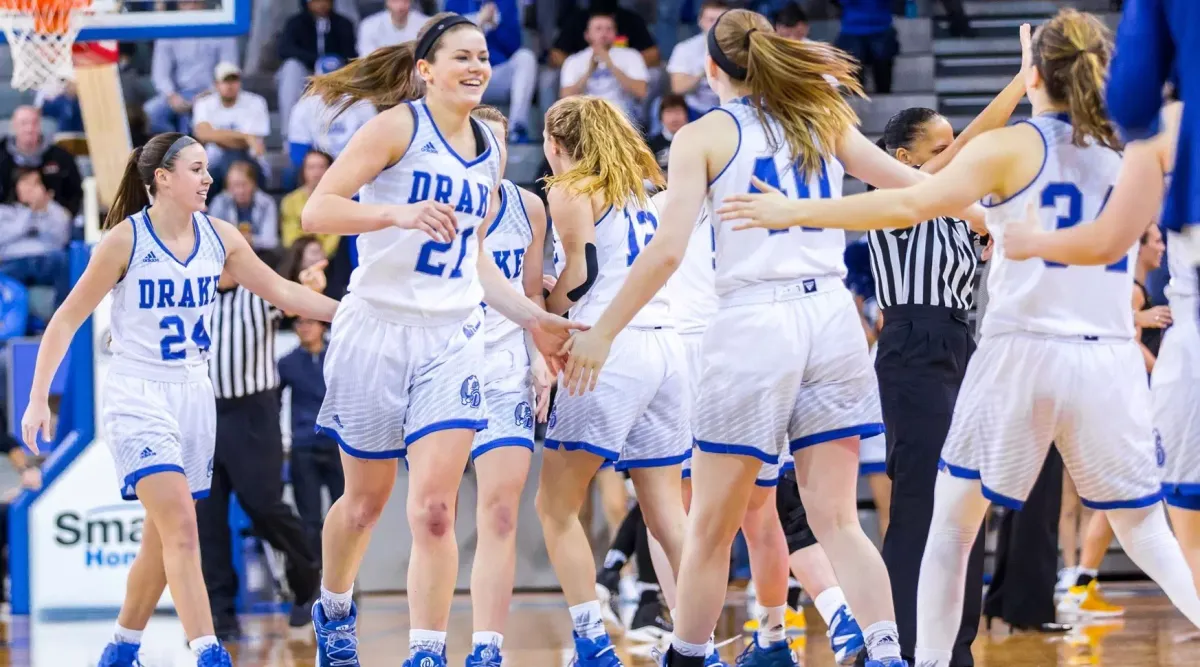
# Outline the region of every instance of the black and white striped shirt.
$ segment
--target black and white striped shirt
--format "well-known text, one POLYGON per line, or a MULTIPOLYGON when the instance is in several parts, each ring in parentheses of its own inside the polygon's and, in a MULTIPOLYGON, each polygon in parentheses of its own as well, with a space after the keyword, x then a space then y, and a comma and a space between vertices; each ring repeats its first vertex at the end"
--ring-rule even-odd
POLYGON ((878 302, 881 308, 904 304, 937 306, 968 310, 972 307, 977 263, 973 237, 967 222, 953 218, 940 217, 909 228, 868 232, 868 242, 878 302))
POLYGON ((282 312, 240 285, 234 288, 218 292, 210 326, 211 346, 209 358, 211 381, 217 398, 237 398, 278 388, 279 383, 275 353, 275 339, 282 312))

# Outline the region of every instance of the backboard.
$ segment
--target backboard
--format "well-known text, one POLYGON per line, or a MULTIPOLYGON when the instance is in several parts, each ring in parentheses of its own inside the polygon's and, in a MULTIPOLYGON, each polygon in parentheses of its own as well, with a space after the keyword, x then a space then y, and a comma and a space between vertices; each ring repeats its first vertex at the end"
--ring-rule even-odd
MULTIPOLYGON (((247 34, 251 21, 251 0, 92 0, 84 18, 82 30, 76 41, 118 40, 123 41, 150 40, 164 38, 186 38, 232 36, 247 34)), ((32 25, 34 20, 30 17, 27 22, 32 25)))

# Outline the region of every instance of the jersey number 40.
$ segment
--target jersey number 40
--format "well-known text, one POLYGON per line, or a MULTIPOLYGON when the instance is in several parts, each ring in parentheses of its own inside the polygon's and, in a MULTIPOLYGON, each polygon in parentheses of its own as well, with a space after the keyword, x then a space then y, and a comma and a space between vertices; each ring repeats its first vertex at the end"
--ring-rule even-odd
MULTIPOLYGON (((786 197, 792 197, 787 189, 781 186, 781 179, 773 157, 758 157, 755 162, 754 176, 765 183, 778 190, 786 197)), ((798 199, 808 199, 813 197, 807 180, 796 165, 792 166, 791 172, 793 176, 798 199)), ((831 198, 831 187, 825 163, 822 159, 818 183, 819 193, 819 198, 826 199, 831 198)), ((790 229, 769 230, 768 236, 787 233, 790 229)), ((812 232, 822 232, 823 228, 801 227, 801 231, 812 232)), ((748 192, 753 193, 762 192, 752 183, 748 192)))

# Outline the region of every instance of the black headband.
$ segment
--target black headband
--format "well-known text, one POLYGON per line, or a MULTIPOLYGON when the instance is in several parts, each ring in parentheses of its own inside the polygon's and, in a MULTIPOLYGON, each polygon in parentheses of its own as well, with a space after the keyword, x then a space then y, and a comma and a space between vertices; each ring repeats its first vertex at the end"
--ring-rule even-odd
MULTIPOLYGON (((747 68, 734 63, 723 51, 718 42, 716 34, 720 22, 729 11, 720 16, 708 32, 707 41, 707 49, 710 56, 722 71, 729 75, 732 79, 740 81, 745 80, 748 73, 747 68)), ((747 49, 749 45, 750 35, 757 30, 752 28, 746 35, 745 40, 747 49)))
POLYGON ((419 39, 414 48, 415 61, 426 59, 440 37, 452 27, 463 24, 476 25, 465 17, 457 13, 440 20, 426 31, 419 39))
POLYGON ((155 168, 167 168, 167 164, 173 159, 180 150, 194 143, 198 143, 190 135, 182 135, 174 141, 163 155, 159 165, 155 168))

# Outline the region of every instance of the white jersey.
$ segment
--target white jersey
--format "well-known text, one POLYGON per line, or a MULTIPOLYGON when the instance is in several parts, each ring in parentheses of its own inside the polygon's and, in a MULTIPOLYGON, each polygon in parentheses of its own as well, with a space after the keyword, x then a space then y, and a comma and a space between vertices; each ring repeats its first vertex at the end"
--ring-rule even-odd
MULTIPOLYGON (((632 200, 623 207, 610 206, 595 224, 595 232, 598 266, 598 275, 589 290, 570 310, 571 319, 587 324, 595 323, 622 287, 636 258, 652 239, 658 224, 658 210, 648 199, 643 202, 632 200)), ((633 328, 652 328, 672 325, 666 290, 660 290, 639 312, 628 325, 633 328)))
POLYGON ((715 286, 715 231, 710 221, 711 212, 706 203, 694 227, 683 260, 667 285, 667 291, 670 296, 671 315, 680 334, 698 334, 704 332, 718 308, 715 286))
POLYGON ((478 307, 484 294, 476 270, 479 245, 475 233, 487 214, 491 192, 500 179, 500 151, 490 130, 481 121, 470 120, 487 145, 475 159, 464 160, 444 139, 423 101, 408 103, 415 122, 410 144, 402 158, 360 189, 360 202, 371 204, 406 204, 434 200, 454 206, 458 233, 453 241, 446 243, 435 241, 422 231, 392 228, 357 235, 358 263, 350 278, 349 291, 391 320, 404 324, 433 326, 464 320, 478 307))
MULTIPOLYGON (((496 263, 517 292, 525 294, 523 282, 525 255, 534 238, 532 224, 524 205, 519 188, 512 181, 502 180, 499 192, 499 212, 487 231, 484 242, 485 250, 491 253, 496 263)), ((520 331, 519 326, 494 309, 485 308, 485 344, 490 346, 520 331)))
MULTIPOLYGON (((795 228, 771 231, 759 229, 733 231, 731 224, 721 224, 714 220, 716 243, 716 291, 721 296, 739 288, 766 282, 793 282, 798 279, 832 276, 843 280, 847 273, 843 257, 846 244, 844 230, 795 228)), ((835 157, 823 159, 819 174, 803 174, 796 167, 781 127, 774 119, 768 118, 769 128, 763 125, 753 107, 741 100, 734 100, 710 113, 729 113, 737 123, 739 135, 738 148, 728 164, 709 186, 709 205, 715 211, 728 195, 758 191, 752 188, 751 177, 755 177, 780 189, 791 199, 835 199, 841 197, 845 169, 835 157)))
POLYGON ((370 102, 362 101, 353 104, 338 114, 339 105, 329 105, 317 95, 306 95, 300 99, 291 112, 287 132, 287 139, 289 143, 311 146, 336 158, 343 150, 355 132, 375 116, 378 112, 370 102))
POLYGON ((987 281, 989 300, 980 331, 983 337, 1018 331, 1052 336, 1133 338, 1134 332, 1133 316, 1129 301, 1133 288, 1133 267, 1136 243, 1121 260, 1109 266, 1065 266, 1038 259, 1014 261, 1004 257, 1004 235, 1008 221, 1024 219, 1030 200, 1038 202, 1041 224, 1049 231, 1095 220, 1103 208, 1117 178, 1121 163, 1119 153, 1097 144, 1082 148, 1071 144, 1072 128, 1064 116, 1044 116, 1026 121, 1039 131, 1046 147, 1043 165, 1035 180, 1011 198, 999 203, 986 202, 988 227, 997 245, 987 281))
POLYGON ((210 344, 208 326, 214 306, 218 280, 224 268, 225 250, 212 223, 202 212, 192 214, 195 245, 189 256, 182 260, 175 257, 160 241, 154 231, 146 209, 129 217, 133 230, 133 242, 128 268, 112 292, 111 333, 114 365, 147 372, 146 379, 162 379, 185 367, 204 366, 210 344))

